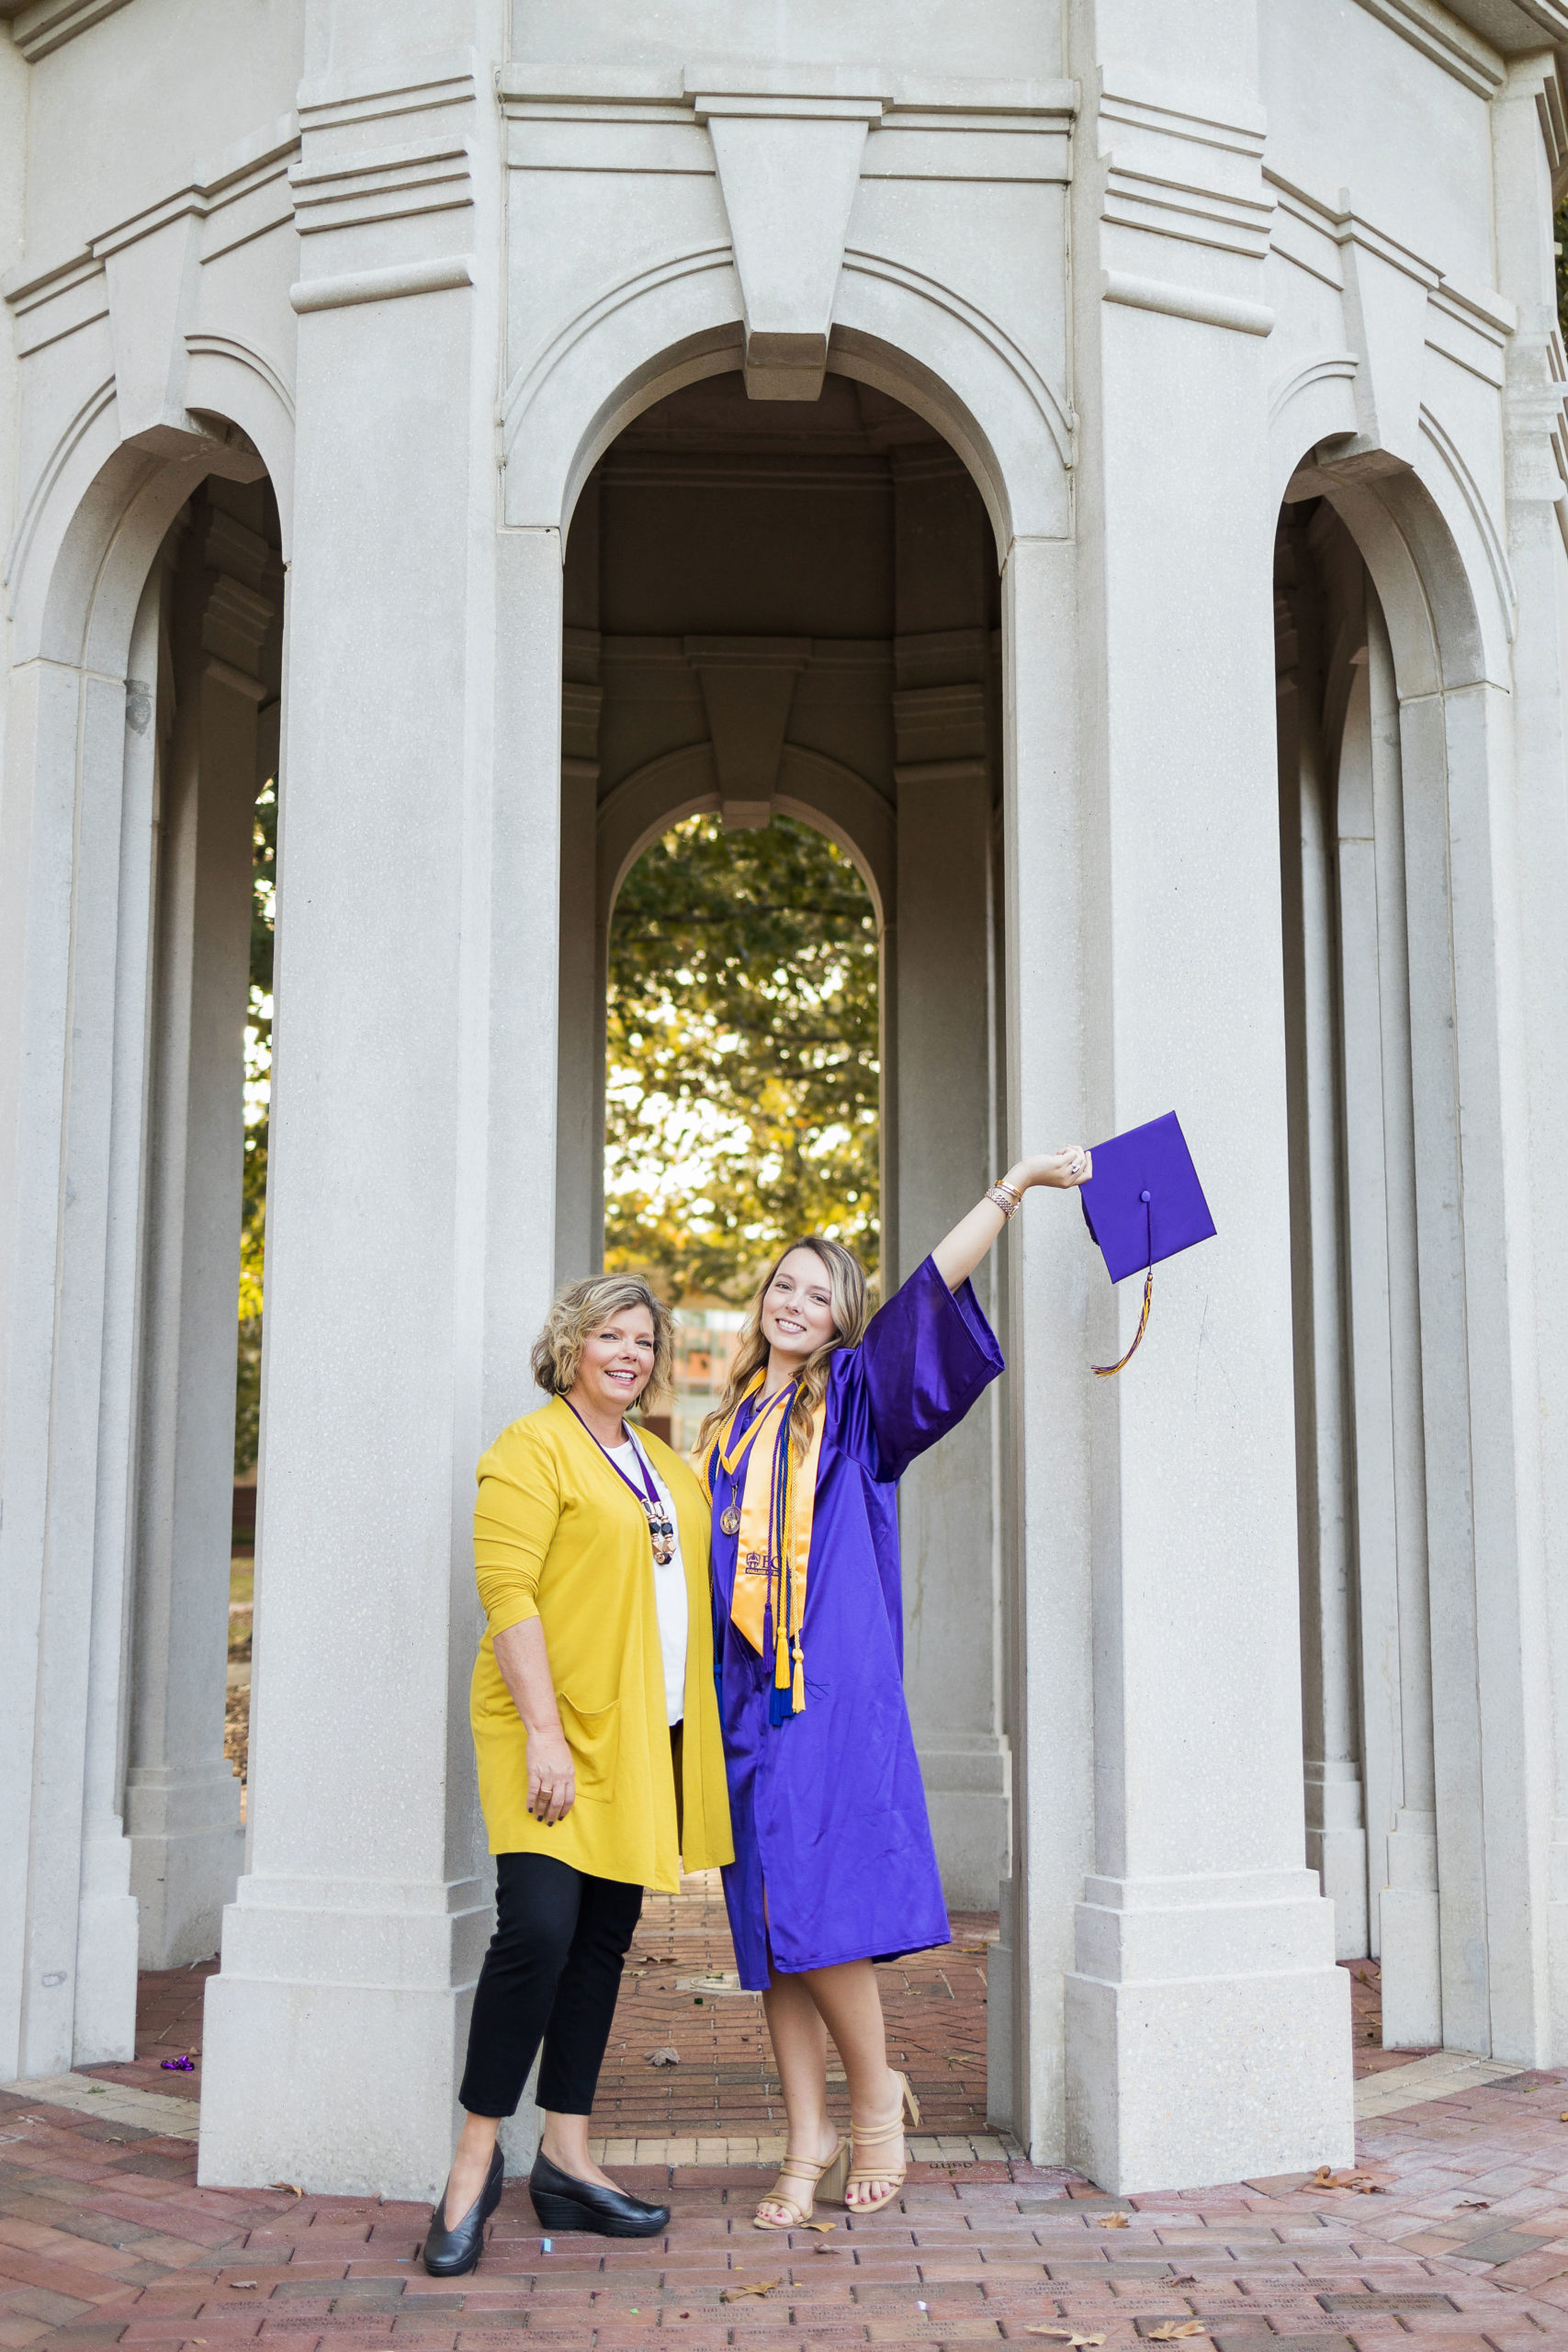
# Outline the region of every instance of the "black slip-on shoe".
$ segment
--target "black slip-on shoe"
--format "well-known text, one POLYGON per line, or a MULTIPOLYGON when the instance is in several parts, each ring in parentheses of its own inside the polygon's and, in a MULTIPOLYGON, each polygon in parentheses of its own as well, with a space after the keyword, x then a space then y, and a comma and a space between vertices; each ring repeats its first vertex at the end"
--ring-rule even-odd
POLYGON ((529 2192, 539 2222, 545 2231, 584 2232, 613 2237, 649 2237, 661 2233, 670 2223, 671 2209, 567 2176, 540 2151, 536 2157, 529 2178, 529 2192))
POLYGON ((434 2277, 454 2277, 476 2268, 484 2248, 484 2225, 499 2203, 504 2181, 504 2162, 499 2143, 495 2149, 484 2188, 470 2208, 450 2230, 445 2223, 446 2190, 434 2210, 423 2256, 425 2270, 434 2277))

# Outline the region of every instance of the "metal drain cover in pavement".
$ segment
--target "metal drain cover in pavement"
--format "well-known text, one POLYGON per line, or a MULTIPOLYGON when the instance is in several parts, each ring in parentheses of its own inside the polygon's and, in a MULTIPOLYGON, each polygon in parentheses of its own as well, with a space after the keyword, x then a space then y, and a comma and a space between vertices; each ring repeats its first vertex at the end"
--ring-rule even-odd
POLYGON ((739 1996, 750 1998, 761 1997, 742 1986, 736 1972, 716 1972, 676 1979, 677 1991, 710 1997, 739 1996))

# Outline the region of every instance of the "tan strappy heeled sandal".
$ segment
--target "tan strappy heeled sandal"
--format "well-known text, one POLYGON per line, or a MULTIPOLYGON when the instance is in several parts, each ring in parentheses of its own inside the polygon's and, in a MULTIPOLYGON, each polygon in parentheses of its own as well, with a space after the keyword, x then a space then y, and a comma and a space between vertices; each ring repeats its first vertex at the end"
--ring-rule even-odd
POLYGON ((846 2185, 886 2182, 886 2193, 869 2201, 852 2203, 845 2195, 847 2210, 863 2218, 880 2211, 897 2195, 907 2178, 907 2160, 896 2172, 888 2167, 859 2163, 861 2149, 888 2144, 902 2132, 906 2113, 910 2124, 918 2128, 920 2119, 919 2105, 906 2075, 893 2070, 900 2094, 894 2119, 884 2126, 862 2127, 851 2121, 854 2154, 857 2160, 847 2175, 846 2185))
POLYGON ((837 2199, 842 2197, 850 2154, 848 2145, 841 2138, 831 2154, 820 2163, 786 2154, 780 2166, 779 2177, 798 2179, 807 2185, 807 2193, 803 2206, 799 2199, 773 2191, 762 2199, 753 2217, 753 2226, 759 2230, 776 2231, 804 2226, 811 2221, 815 2197, 818 2189, 825 2198, 837 2199), (763 2218, 761 2205, 778 2206, 790 2217, 784 2222, 763 2218))

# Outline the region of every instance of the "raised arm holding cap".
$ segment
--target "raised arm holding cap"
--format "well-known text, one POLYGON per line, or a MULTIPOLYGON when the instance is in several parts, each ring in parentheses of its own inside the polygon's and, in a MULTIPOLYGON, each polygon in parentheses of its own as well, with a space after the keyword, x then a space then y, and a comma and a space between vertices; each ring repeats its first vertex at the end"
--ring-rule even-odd
POLYGON ((1092 1156, 1086 1147, 1075 1146, 1057 1152, 1021 1159, 987 1190, 982 1199, 931 1251, 932 1261, 950 1289, 955 1291, 979 1264, 1021 1202, 1024 1192, 1034 1186, 1073 1190, 1092 1177, 1092 1156))

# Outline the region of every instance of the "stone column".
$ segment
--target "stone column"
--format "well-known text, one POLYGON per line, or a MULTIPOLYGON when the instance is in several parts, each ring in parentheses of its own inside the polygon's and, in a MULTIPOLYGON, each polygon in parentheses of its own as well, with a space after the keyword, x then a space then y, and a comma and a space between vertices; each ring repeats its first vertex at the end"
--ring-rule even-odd
MULTIPOLYGON (((1086 711, 1089 1051, 1097 1135, 1178 1109, 1213 1204, 1220 1238, 1159 1270, 1149 1336, 1129 1371, 1094 1392, 1096 1869, 1085 1884, 1066 1996, 1069 2154, 1099 2182, 1122 2190, 1233 2179, 1348 2159, 1353 2152, 1348 1979, 1334 1964, 1334 1916, 1303 1862, 1299 1610, 1291 1361, 1290 1232, 1273 669, 1267 563, 1276 521, 1267 462, 1268 311, 1261 300, 1268 227, 1254 0, 1219 0, 1198 28, 1128 0, 1095 11, 1100 53, 1074 63, 1100 107, 1078 134, 1092 164, 1078 193, 1077 345, 1086 442, 1078 503, 1086 626, 1079 665, 1086 711), (1178 191, 1185 213, 1223 231, 1211 244, 1149 232, 1151 208, 1178 191)), ((1127 1283, 1112 1306, 1101 1274, 1092 1274, 1095 1362, 1112 1362, 1133 1336, 1142 1285, 1127 1283)))
POLYGON ((1352 1362, 1363 1735, 1367 1762, 1370 1855, 1377 1894, 1371 1950, 1382 1958, 1384 2046, 1426 2047, 1442 2041, 1419 1295, 1402 779, 1397 697, 1383 615, 1368 591, 1365 651, 1348 697, 1338 769, 1337 817, 1346 1140, 1346 1212, 1352 1362))
POLYGON ((126 1894, 126 1852, 118 1820, 125 1522, 113 1526, 117 1469, 122 1512, 129 1427, 116 1429, 106 1385, 128 1407, 129 1361, 106 1362, 106 1336, 124 1338, 121 1250, 136 1218, 141 1137, 141 1034, 135 1003, 116 1007, 117 982, 134 976, 139 917, 144 950, 151 770, 135 759, 126 679, 104 673, 132 636, 133 598, 118 650, 107 627, 101 665, 31 659, 12 673, 1 867, 0 1091, 16 1123, 0 1186, 0 1377, 4 1382, 0 1586, 6 1593, 12 1633, 0 1645, 0 1854, 11 1896, 0 1908, 0 2079, 56 2074, 80 2059, 129 2056, 134 2039, 135 1911, 126 1894), (85 1996, 78 1982, 85 1935, 96 1928, 85 1996))
MULTIPOLYGON (((1562 388, 1553 354, 1557 333, 1552 189, 1541 119, 1562 120, 1560 62, 1547 51, 1512 63, 1507 86, 1492 106, 1498 287, 1518 308, 1517 332, 1508 344, 1506 415, 1508 552, 1518 598, 1512 667, 1519 945, 1517 996, 1509 1025, 1523 1030, 1531 1249, 1523 1407, 1526 1507, 1521 1567, 1525 1578, 1524 1800, 1511 1845, 1521 1860, 1511 1933, 1526 1949, 1517 1956, 1541 1987, 1529 2036, 1548 2064, 1568 2061, 1568 1340, 1559 1306, 1568 1285, 1568 1226, 1562 1206, 1568 1178, 1568 1061, 1564 1055, 1562 1009, 1568 1002, 1568 943, 1561 914, 1568 890, 1568 717, 1564 708, 1564 648, 1568 612, 1568 497, 1558 456, 1563 427, 1562 388)), ((1526 2048, 1526 2001, 1514 1992, 1506 2055, 1526 2048)))
POLYGON ((103 1312, 103 1343, 95 1523, 95 1574, 83 1780, 83 1817, 73 2035, 74 2063, 133 2057, 141 1908, 131 1892, 132 1848, 126 1834, 124 1781, 129 1724, 128 1652, 134 1589, 139 1349, 143 1229, 145 1121, 160 754, 167 733, 159 721, 157 695, 170 571, 167 554, 148 578, 131 636, 127 680, 113 1020, 114 1046, 103 1312))
MULTIPOLYGON (((904 1278, 994 1177, 991 1043, 991 768, 987 741, 987 594, 995 546, 976 489, 956 457, 947 449, 904 454, 895 469, 897 617, 894 709, 897 803, 897 907, 905 951, 898 963, 893 1100, 897 1122, 897 1280, 904 1278)), ((906 1637, 905 1679, 944 1890, 953 1908, 992 1910, 1009 1867, 1008 1755, 999 1723, 999 1564, 993 1461, 998 1399, 988 1396, 935 1452, 912 1466, 899 1493, 906 1637)), ((982 1301, 990 1301, 996 1271, 989 1261, 977 1277, 982 1301)))
POLYGON ((499 360, 500 155, 490 81, 461 40, 497 54, 500 25, 456 7, 413 12, 311 0, 301 114, 298 491, 279 858, 279 928, 252 1758, 254 1835, 207 2007, 201 2178, 433 2198, 447 2169, 470 1996, 491 1918, 465 1697, 479 1627, 470 1547, 474 1464, 486 1442, 533 1399, 526 1358, 553 1277, 560 772, 560 533, 498 531, 493 411, 499 360), (440 209, 385 204, 381 175, 359 167, 387 151, 421 187, 419 157, 440 163, 440 209))
POLYGON ((1332 787, 1322 729, 1324 615, 1303 535, 1287 520, 1277 558, 1280 792, 1291 1183, 1298 1541, 1301 1576, 1307 1860, 1335 1906, 1337 1955, 1345 1959, 1368 1953, 1367 1838, 1363 1821, 1355 1657, 1352 1532, 1353 1466, 1347 1453, 1348 1367, 1344 1271, 1341 1261, 1343 1154, 1332 787))
MULTIPOLYGON (((1014 1466, 1007 1509, 1003 1631, 1009 1723, 1012 1742, 1011 1868, 1002 1888, 1000 1937, 987 1974, 988 2115, 1019 2135, 1037 2162, 1061 2162, 1068 2152, 1063 1982, 1073 1962, 1073 1910, 1092 1861, 1097 1751, 1092 1576, 1093 1539, 1087 1319, 1088 1246, 1077 1204, 1032 1193, 998 1244, 1006 1299, 1008 1441, 1014 1466)), ((1091 1137, 1082 962, 1087 940, 1075 548, 1066 538, 1014 537, 1003 569, 1004 925, 1007 986, 1006 1158, 1042 1135, 1091 1137)))
POLYGON ((598 933, 597 817, 599 719, 604 696, 600 680, 598 489, 596 478, 583 491, 570 537, 563 584, 566 617, 563 628, 560 892, 560 1005, 558 1121, 556 1180, 556 1276, 558 1283, 578 1278, 595 1269, 602 1256, 605 985, 598 933))
POLYGON ((248 1001, 257 707, 269 692, 263 672, 275 606, 265 590, 274 558, 264 537, 206 497, 198 504, 175 582, 173 684, 177 707, 162 802, 153 1036, 130 1750, 126 1798, 142 1967, 173 1968, 215 1951, 222 1905, 231 1898, 243 1855, 238 1782, 223 1751, 233 1450, 234 1308, 242 1216, 243 1032, 248 1001))

